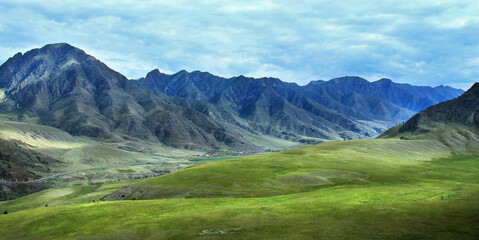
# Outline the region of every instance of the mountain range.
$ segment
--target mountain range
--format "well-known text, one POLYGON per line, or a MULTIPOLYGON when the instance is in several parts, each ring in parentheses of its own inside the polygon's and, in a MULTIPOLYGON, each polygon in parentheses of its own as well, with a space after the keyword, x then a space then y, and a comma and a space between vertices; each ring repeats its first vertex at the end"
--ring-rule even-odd
POLYGON ((324 81, 313 81, 304 86, 285 82, 275 78, 252 78, 241 76, 230 78, 222 78, 206 72, 191 72, 183 71, 170 75, 154 70, 139 80, 130 80, 82 50, 65 43, 59 43, 17 54, 8 60, 0 67, 1 113, 16 115, 20 121, 37 123, 61 129, 73 135, 92 137, 105 141, 118 142, 134 139, 140 139, 176 148, 207 150, 261 151, 264 147, 257 140, 258 136, 297 142, 315 143, 327 140, 353 139, 374 137, 390 127, 404 121, 419 111, 433 104, 459 96, 464 91, 443 86, 435 87, 421 87, 394 83, 387 78, 372 83, 360 77, 345 77, 324 81))

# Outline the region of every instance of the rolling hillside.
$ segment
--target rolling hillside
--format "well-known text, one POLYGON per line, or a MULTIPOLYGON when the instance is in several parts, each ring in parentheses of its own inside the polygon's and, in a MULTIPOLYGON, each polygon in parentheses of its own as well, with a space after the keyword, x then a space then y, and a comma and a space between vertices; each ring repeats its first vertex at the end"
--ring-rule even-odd
MULTIPOLYGON (((208 163, 171 174, 137 183, 137 191, 129 195, 125 193, 126 198, 181 198, 176 199, 142 200, 98 202, 103 196, 89 190, 52 189, 12 201, 0 203, 0 207, 10 212, 0 217, 2 236, 19 238, 62 239, 98 238, 157 239, 207 239, 216 238, 239 239, 251 238, 272 239, 313 239, 317 238, 336 239, 428 239, 475 239, 479 234, 477 226, 479 177, 479 162, 477 157, 452 155, 443 145, 434 141, 387 140, 362 140, 328 143, 296 150, 250 158, 208 163), (55 193, 66 192, 58 197, 55 193)), ((111 189, 102 191, 106 193, 115 191, 111 189)))

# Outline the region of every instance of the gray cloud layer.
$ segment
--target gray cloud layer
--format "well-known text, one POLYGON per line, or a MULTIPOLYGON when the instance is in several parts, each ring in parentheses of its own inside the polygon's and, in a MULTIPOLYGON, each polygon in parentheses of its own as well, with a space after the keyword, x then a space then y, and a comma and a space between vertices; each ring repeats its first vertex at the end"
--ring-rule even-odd
POLYGON ((0 60, 4 61, 15 53, 55 42, 67 42, 81 48, 131 78, 138 78, 155 68, 171 74, 182 69, 207 71, 226 77, 243 74, 256 77, 271 76, 304 84, 313 79, 326 79, 347 75, 359 75, 371 80, 388 77, 396 81, 422 85, 448 84, 457 87, 466 88, 479 79, 479 5, 474 1, 425 0, 421 1, 361 1, 357 0, 339 1, 221 1, 217 0, 201 1, 91 1, 37 1, 1 0, 0 8, 0 60))

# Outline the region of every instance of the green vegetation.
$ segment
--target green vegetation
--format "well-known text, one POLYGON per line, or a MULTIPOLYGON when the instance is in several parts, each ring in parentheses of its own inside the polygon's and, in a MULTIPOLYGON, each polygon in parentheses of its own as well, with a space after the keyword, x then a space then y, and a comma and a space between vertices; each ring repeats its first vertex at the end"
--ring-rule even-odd
POLYGON ((189 160, 192 162, 205 162, 218 161, 234 159, 241 158, 241 156, 234 156, 230 157, 225 157, 209 158, 201 158, 189 160))
POLYGON ((276 150, 281 150, 290 149, 307 146, 306 144, 301 143, 283 139, 257 134, 252 134, 245 131, 244 136, 247 140, 249 142, 255 145, 260 146, 265 149, 276 150))
POLYGON ((101 201, 102 198, 118 190, 140 180, 130 180, 128 181, 116 181, 90 185, 83 185, 49 189, 20 198, 13 200, 0 202, 0 209, 8 210, 9 213, 32 208, 41 208, 46 206, 51 207, 73 204, 96 202, 101 201))
POLYGON ((192 164, 183 159, 202 152, 187 150, 177 149, 132 138, 128 140, 117 142, 108 142, 86 137, 73 136, 66 132, 56 128, 32 123, 15 122, 10 120, 8 115, 0 115, 0 139, 19 141, 33 153, 37 152, 58 160, 62 163, 46 165, 53 171, 45 173, 44 168, 32 168, 28 170, 42 177, 54 176, 68 172, 49 181, 49 185, 60 186, 101 182, 128 178, 129 175, 144 175, 152 173, 151 169, 172 170, 180 169, 192 164))
POLYGON ((84 239, 99 238, 122 239, 358 239, 476 239, 479 235, 479 156, 452 154, 450 149, 440 141, 422 140, 376 139, 328 143, 284 152, 243 158, 209 162, 156 178, 141 180, 126 188, 127 182, 111 183, 99 186, 52 189, 1 204, 0 210, 7 210, 9 214, 0 216, 0 236, 10 238, 61 239, 84 239), (90 202, 100 196, 121 188, 125 198, 176 198, 164 199, 99 202, 90 202), (53 207, 54 200, 40 201, 50 195, 58 199, 57 207, 53 207), (50 203, 48 207, 40 206, 46 202, 50 203), (95 187, 106 189, 96 192, 95 187), (85 197, 93 193, 92 199, 85 197))
POLYGON ((401 182, 413 181, 420 170, 417 166, 436 158, 446 157, 450 155, 449 150, 439 142, 426 140, 408 141, 385 139, 377 139, 375 140, 358 140, 342 142, 333 142, 287 151, 258 156, 222 161, 217 161, 187 169, 164 177, 149 179, 131 188, 128 199, 137 199, 199 197, 257 197, 308 191, 316 188, 320 185, 338 185, 347 183, 364 184, 371 182, 385 182, 396 181, 398 174, 402 174, 401 182))

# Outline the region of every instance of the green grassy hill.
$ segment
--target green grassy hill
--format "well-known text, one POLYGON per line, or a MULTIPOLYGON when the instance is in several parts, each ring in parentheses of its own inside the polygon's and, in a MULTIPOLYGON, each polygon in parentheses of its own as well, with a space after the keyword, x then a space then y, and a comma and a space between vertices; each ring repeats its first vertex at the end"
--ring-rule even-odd
POLYGON ((43 192, 0 204, 0 210, 6 210, 11 213, 0 216, 0 235, 8 238, 63 239, 92 239, 99 238, 122 239, 344 239, 477 239, 479 232, 479 156, 453 154, 450 148, 438 141, 425 140, 375 139, 327 143, 295 150, 252 157, 210 162, 156 178, 144 180, 124 188, 127 184, 105 185, 106 190, 100 193, 90 190, 54 189, 46 190, 63 192, 65 202, 55 193, 43 192), (91 202, 105 193, 110 193, 122 189, 109 198, 176 198, 166 199, 91 202), (58 203, 44 207, 54 201, 58 203))
POLYGON ((188 169, 159 178, 152 178, 119 192, 118 195, 124 195, 126 199, 180 198, 203 197, 257 197, 279 195, 313 190, 318 188, 349 184, 368 184, 374 182, 388 182, 395 179, 397 174, 406 173, 400 181, 406 182, 415 177, 417 166, 433 159, 450 156, 450 153, 445 146, 438 142, 425 140, 415 141, 407 141, 384 139, 378 140, 362 140, 331 142, 284 152, 206 164, 188 169))

